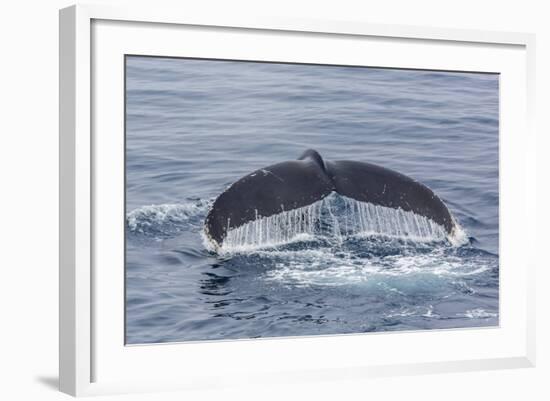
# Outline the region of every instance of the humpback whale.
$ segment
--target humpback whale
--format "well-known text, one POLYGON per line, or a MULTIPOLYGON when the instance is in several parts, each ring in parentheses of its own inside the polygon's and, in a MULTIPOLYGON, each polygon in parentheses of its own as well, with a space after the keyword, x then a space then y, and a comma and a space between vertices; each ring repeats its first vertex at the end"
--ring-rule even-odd
POLYGON ((382 207, 400 210, 414 216, 421 216, 436 225, 451 238, 457 229, 457 224, 445 204, 431 189, 419 182, 405 175, 387 168, 364 162, 343 160, 325 161, 317 151, 308 148, 297 160, 286 161, 256 170, 230 185, 214 202, 205 220, 205 233, 209 240, 219 247, 231 231, 254 221, 305 207, 325 198, 333 192, 356 201, 382 207))

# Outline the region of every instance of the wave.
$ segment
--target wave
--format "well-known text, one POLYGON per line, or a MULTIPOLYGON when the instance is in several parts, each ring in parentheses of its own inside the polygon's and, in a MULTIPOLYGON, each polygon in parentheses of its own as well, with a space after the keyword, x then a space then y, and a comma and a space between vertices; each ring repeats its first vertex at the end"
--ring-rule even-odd
POLYGON ((203 218, 212 201, 198 200, 197 201, 181 204, 166 204, 142 206, 127 213, 126 219, 127 229, 132 233, 155 237, 163 237, 175 234, 183 231, 193 226, 201 225, 203 218))
MULTIPOLYGON (((401 209, 394 209, 359 201, 334 193, 327 197, 308 206, 257 219, 229 231, 221 246, 217 251, 223 253, 249 252, 259 249, 275 247, 295 242, 310 241, 321 238, 340 243, 352 236, 373 237, 380 237, 418 242, 447 242, 457 247, 467 242, 467 236, 463 229, 456 223, 457 228, 450 236, 442 226, 426 217, 401 209)), ((206 247, 213 248, 207 242, 206 247)))

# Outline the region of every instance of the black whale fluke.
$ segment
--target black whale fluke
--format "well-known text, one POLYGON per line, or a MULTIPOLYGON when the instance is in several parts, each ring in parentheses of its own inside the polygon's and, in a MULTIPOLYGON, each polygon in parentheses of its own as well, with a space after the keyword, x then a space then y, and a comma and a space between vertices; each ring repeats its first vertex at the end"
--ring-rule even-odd
POLYGON ((396 209, 400 208, 426 217, 443 226, 449 235, 454 229, 454 220, 444 203, 427 187, 411 178, 392 170, 368 163, 352 161, 324 161, 317 151, 308 149, 297 160, 287 161, 259 169, 235 182, 216 199, 206 218, 205 230, 210 239, 221 245, 228 231, 243 225, 260 217, 268 217, 286 211, 306 206, 324 198, 333 192, 359 201, 396 209))

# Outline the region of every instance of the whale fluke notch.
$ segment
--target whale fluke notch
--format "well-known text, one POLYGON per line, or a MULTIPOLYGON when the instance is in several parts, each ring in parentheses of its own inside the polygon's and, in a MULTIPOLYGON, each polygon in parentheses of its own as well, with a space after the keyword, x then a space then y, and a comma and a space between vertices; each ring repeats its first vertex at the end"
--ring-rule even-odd
POLYGON ((440 225, 450 234, 455 230, 455 223, 450 212, 438 196, 426 186, 407 176, 392 170, 369 163, 342 160, 325 162, 318 152, 309 148, 296 160, 282 162, 255 171, 232 184, 215 200, 205 220, 205 234, 220 247, 228 232, 258 218, 268 217, 287 211, 310 205, 334 192, 358 201, 411 212, 428 218, 440 225))

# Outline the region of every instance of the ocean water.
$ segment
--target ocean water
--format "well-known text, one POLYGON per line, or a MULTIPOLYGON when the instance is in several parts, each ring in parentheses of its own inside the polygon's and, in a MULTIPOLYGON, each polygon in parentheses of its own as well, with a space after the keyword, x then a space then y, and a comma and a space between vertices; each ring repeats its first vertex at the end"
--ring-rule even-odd
POLYGON ((128 344, 209 340, 497 326, 499 321, 498 75, 369 68, 161 58, 129 56, 126 60, 126 338, 128 344), (249 241, 243 246, 237 231, 224 249, 214 252, 202 235, 204 220, 214 199, 231 183, 259 168, 296 158, 309 147, 317 150, 326 160, 351 160, 369 162, 399 171, 427 185, 444 201, 464 232, 459 241, 450 241, 435 228, 407 237, 388 211, 383 222, 359 219, 369 206, 350 207, 350 201, 335 194, 314 207, 318 230, 281 235, 274 242, 249 241), (347 229, 352 222, 362 222, 352 230, 347 229))

